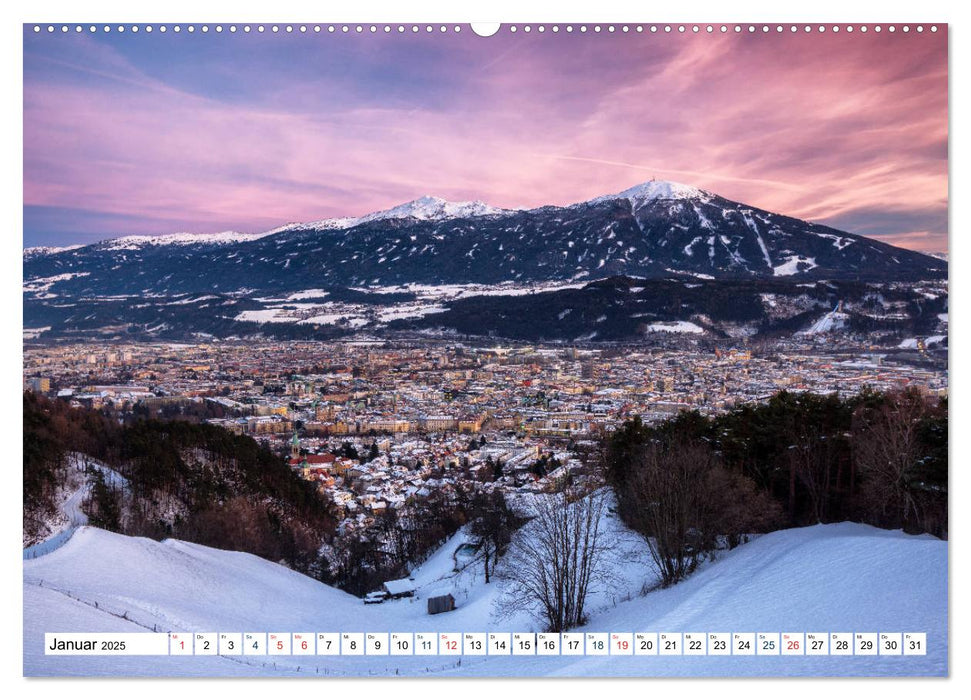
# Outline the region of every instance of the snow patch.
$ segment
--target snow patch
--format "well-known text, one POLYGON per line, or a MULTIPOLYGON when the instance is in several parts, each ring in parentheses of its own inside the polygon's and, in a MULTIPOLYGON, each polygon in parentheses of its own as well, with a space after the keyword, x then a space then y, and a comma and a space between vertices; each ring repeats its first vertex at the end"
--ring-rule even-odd
POLYGON ((833 246, 840 250, 842 250, 855 242, 853 239, 836 235, 818 232, 817 230, 812 232, 819 237, 833 240, 833 246))
POLYGON ((76 278, 89 276, 91 272, 69 272, 47 277, 37 277, 23 282, 23 292, 34 294, 47 293, 53 285, 59 282, 66 281, 76 278))
POLYGON ((789 276, 808 271, 818 267, 814 257, 807 257, 796 255, 792 255, 787 258, 785 262, 773 268, 773 274, 776 276, 789 276), (800 270, 800 265, 806 266, 800 270))
MULTIPOLYGON (((772 268, 773 266, 768 250, 755 222, 751 215, 752 214, 751 210, 739 210, 745 222, 755 235, 756 241, 760 248, 767 266, 768 267, 772 268)), ((776 275, 780 274, 779 272, 775 272, 776 275)))
POLYGON ((37 338, 42 334, 47 331, 51 330, 51 326, 43 326, 45 327, 29 328, 23 328, 23 333, 22 340, 33 340, 37 338))
POLYGON ((686 321, 675 321, 673 322, 658 322, 651 324, 647 327, 647 331, 656 332, 683 333, 697 334, 701 334, 705 332, 703 328, 693 323, 686 321))

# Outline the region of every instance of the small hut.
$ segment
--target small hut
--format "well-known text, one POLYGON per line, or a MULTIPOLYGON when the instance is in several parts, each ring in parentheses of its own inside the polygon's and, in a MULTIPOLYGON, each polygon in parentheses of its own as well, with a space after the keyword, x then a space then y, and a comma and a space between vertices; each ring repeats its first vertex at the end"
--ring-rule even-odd
POLYGON ((407 578, 388 581, 384 583, 382 587, 387 593, 389 598, 396 599, 415 596, 415 583, 413 579, 407 578))
POLYGON ((455 600, 451 594, 446 594, 440 596, 430 597, 427 602, 428 614, 432 615, 451 611, 455 609, 455 600))

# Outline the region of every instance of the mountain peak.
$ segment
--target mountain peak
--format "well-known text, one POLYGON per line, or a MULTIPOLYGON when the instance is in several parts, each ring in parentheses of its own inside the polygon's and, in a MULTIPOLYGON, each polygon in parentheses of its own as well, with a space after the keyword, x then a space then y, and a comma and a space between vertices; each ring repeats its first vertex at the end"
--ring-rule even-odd
POLYGON ((627 199, 636 207, 648 201, 661 200, 706 199, 711 195, 706 192, 692 186, 671 181, 657 180, 651 180, 635 185, 619 193, 604 195, 588 201, 591 203, 597 203, 621 199, 627 199))
POLYGON ((507 211, 484 203, 480 201, 470 201, 452 202, 436 196, 426 195, 385 210, 366 215, 357 219, 357 223, 396 218, 414 218, 422 220, 437 220, 501 214, 507 211))

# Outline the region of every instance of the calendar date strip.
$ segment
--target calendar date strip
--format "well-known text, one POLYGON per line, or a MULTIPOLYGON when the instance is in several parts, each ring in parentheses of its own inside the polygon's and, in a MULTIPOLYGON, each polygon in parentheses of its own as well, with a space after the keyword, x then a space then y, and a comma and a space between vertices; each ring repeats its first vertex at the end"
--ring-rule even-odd
POLYGON ((927 654, 927 635, 921 632, 578 632, 552 633, 514 632, 331 632, 279 633, 275 632, 147 633, 45 633, 45 655, 149 656, 557 656, 922 656, 927 654))

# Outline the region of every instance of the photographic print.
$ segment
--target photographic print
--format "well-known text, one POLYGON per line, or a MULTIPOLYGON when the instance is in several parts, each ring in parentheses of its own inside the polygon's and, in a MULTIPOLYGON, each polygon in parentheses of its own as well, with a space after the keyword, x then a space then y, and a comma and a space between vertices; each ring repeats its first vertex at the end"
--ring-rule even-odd
POLYGON ((948 24, 875 24, 48 24, 23 24, 23 675, 184 677, 619 677, 948 676, 948 24))

